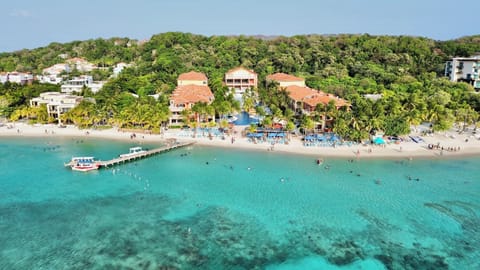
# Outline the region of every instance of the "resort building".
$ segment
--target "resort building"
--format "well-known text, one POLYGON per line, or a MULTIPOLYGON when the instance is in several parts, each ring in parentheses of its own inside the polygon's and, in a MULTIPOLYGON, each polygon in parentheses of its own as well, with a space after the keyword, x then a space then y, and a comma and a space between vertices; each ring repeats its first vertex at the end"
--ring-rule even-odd
POLYGON ((79 93, 82 91, 83 87, 87 87, 90 88, 93 93, 97 92, 102 88, 104 83, 102 82, 95 82, 93 81, 93 77, 88 75, 84 75, 65 81, 61 86, 61 92, 63 93, 67 93, 69 94, 74 92, 79 93))
POLYGON ((0 73, 0 84, 1 82, 3 84, 7 82, 21 84, 31 84, 33 81, 33 75, 30 73, 25 73, 19 72, 13 71, 15 72, 6 72, 0 73))
POLYGON ((53 75, 58 76, 62 73, 68 73, 75 69, 79 71, 80 72, 89 72, 97 68, 95 65, 89 62, 82 58, 72 58, 67 60, 65 61, 67 62, 53 65, 42 70, 42 74, 45 75, 53 75))
MULTIPOLYGON (((170 97, 170 105, 169 107, 171 114, 169 121, 169 125, 180 125, 185 122, 183 118, 182 113, 184 110, 191 109, 194 104, 200 102, 204 102, 208 104, 212 103, 214 99, 214 95, 208 86, 208 79, 203 73, 189 72, 180 75, 177 81, 178 85, 170 97)), ((214 115, 207 117, 207 121, 214 119, 214 115)))
MULTIPOLYGON (((293 111, 298 115, 303 115, 301 114, 309 115, 314 112, 318 104, 323 104, 323 106, 327 106, 331 102, 333 101, 336 108, 338 109, 342 107, 349 106, 349 104, 344 100, 331 94, 325 93, 319 90, 313 89, 306 87, 302 87, 294 85, 286 87, 291 102, 290 104, 293 111)), ((323 114, 322 120, 319 124, 318 128, 322 131, 331 128, 333 120, 328 118, 323 114)))
POLYGON ((228 71, 225 75, 225 85, 231 89, 234 89, 236 98, 241 98, 246 89, 256 88, 258 83, 258 75, 252 70, 246 69, 242 67, 238 67, 228 71))
POLYGON ((42 72, 43 75, 50 75, 59 76, 62 72, 66 72, 66 73, 70 72, 70 67, 68 64, 64 63, 59 63, 61 64, 56 64, 50 67, 43 69, 42 72))
POLYGON ((208 79, 205 74, 199 72, 191 71, 191 72, 180 74, 178 78, 177 83, 178 86, 185 85, 208 85, 208 79))
POLYGON ((39 97, 30 100, 30 106, 34 107, 38 107, 44 104, 46 105, 47 109, 48 116, 57 120, 61 124, 60 116, 65 113, 69 111, 78 105, 83 99, 83 97, 79 96, 65 94, 57 92, 44 92, 46 93, 41 93, 39 97))
POLYGON ((462 81, 471 84, 475 89, 480 89, 480 80, 479 76, 480 66, 480 55, 478 55, 468 58, 458 57, 451 60, 446 63, 445 72, 445 76, 449 77, 451 81, 456 82, 462 81))
POLYGON ((267 83, 272 82, 277 82, 281 88, 283 88, 294 85, 294 86, 305 87, 305 79, 291 75, 283 73, 277 73, 269 75, 266 78, 267 83))
POLYGON ((56 84, 60 84, 63 80, 64 79, 60 76, 54 75, 38 75, 34 77, 38 82, 43 83, 56 84))

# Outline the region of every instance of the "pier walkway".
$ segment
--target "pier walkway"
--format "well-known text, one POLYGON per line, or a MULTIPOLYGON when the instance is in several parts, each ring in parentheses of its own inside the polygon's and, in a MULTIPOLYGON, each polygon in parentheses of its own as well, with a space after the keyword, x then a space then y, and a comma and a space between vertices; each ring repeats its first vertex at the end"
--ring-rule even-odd
POLYGON ((121 157, 105 161, 98 161, 99 166, 107 168, 108 167, 117 165, 136 160, 144 158, 161 153, 169 151, 174 149, 188 146, 194 144, 195 142, 176 142, 174 143, 165 145, 165 146, 158 148, 157 148, 136 154, 124 157, 121 157))

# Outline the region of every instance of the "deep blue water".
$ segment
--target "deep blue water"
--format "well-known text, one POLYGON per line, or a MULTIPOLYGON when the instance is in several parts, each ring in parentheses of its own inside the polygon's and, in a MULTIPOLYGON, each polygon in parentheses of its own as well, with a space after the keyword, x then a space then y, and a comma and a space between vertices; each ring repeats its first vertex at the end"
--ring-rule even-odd
POLYGON ((355 162, 339 159, 328 159, 319 167, 311 157, 289 155, 270 152, 254 152, 197 146, 177 150, 113 168, 86 173, 74 172, 62 167, 72 156, 91 155, 106 160, 128 151, 132 143, 87 139, 18 139, 0 138, 0 269, 303 269, 479 269, 480 225, 480 158, 441 160, 362 160, 355 162))

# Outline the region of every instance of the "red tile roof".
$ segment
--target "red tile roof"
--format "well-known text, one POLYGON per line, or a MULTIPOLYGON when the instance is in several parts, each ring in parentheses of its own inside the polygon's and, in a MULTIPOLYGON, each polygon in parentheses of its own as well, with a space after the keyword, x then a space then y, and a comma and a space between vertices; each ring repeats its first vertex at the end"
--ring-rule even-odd
POLYGON ((283 73, 277 73, 266 76, 266 79, 269 80, 281 82, 290 82, 301 81, 305 81, 305 79, 291 75, 283 73))
POLYGON ((321 103, 326 105, 332 100, 334 100, 337 107, 348 106, 348 103, 344 100, 340 98, 330 94, 325 93, 321 91, 313 89, 306 87, 302 87, 293 85, 286 88, 290 98, 296 101, 300 101, 314 108, 317 104, 321 103))
POLYGON ((193 71, 191 71, 187 73, 183 73, 179 75, 178 80, 189 80, 204 81, 208 80, 208 79, 204 73, 197 72, 193 71))
POLYGON ((181 85, 176 88, 172 94, 170 99, 174 101, 177 104, 188 103, 205 102, 209 103, 214 100, 214 95, 208 86, 198 85, 181 85))

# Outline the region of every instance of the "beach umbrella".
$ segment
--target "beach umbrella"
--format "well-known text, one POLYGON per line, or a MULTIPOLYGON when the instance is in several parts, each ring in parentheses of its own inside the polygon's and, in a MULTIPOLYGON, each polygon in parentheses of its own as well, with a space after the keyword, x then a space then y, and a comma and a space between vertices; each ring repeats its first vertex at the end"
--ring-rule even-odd
POLYGON ((334 136, 331 136, 330 141, 339 141, 340 140, 339 137, 336 136, 336 135, 332 135, 334 136))
POLYGON ((324 135, 316 134, 316 138, 318 141, 322 141, 326 140, 325 136, 324 135))

